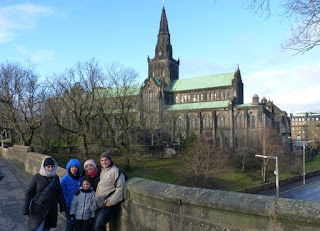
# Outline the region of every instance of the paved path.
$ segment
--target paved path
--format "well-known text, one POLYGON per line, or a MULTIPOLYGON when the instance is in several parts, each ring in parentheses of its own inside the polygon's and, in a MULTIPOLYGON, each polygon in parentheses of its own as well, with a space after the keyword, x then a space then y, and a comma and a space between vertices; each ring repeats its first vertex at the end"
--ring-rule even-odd
MULTIPOLYGON (((18 231, 25 231, 27 224, 27 216, 22 216, 22 207, 24 199, 25 190, 28 182, 26 177, 22 173, 18 171, 16 167, 2 157, 0 155, 0 171, 4 176, 0 182, 0 231, 7 231, 11 230, 18 231)), ((65 230, 64 221, 60 216, 58 222, 57 229, 50 229, 53 230, 65 230)))

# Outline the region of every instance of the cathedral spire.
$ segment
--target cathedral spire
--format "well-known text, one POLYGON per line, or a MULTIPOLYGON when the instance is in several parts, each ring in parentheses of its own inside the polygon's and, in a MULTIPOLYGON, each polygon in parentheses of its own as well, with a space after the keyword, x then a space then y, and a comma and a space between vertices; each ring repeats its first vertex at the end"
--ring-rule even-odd
POLYGON ((155 58, 161 59, 164 58, 172 58, 172 48, 170 40, 170 36, 169 32, 168 23, 166 15, 165 9, 163 6, 161 17, 159 30, 158 39, 155 52, 155 58))
POLYGON ((179 59, 178 61, 172 58, 172 46, 170 41, 170 37, 167 18, 166 15, 165 7, 163 6, 162 10, 159 30, 157 42, 155 50, 155 55, 153 59, 148 58, 148 68, 149 70, 148 79, 155 78, 161 81, 166 88, 172 81, 179 79, 179 59))

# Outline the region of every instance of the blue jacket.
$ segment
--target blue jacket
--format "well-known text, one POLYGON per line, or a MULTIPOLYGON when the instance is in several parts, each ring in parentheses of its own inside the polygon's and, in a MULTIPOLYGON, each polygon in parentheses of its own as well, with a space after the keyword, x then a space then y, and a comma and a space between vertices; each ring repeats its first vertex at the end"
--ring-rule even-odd
POLYGON ((63 193, 67 207, 68 209, 71 205, 75 190, 80 188, 82 180, 82 177, 80 176, 81 168, 81 164, 79 160, 77 159, 72 159, 67 163, 66 168, 67 174, 62 177, 60 182, 63 193), (78 167, 78 172, 76 176, 73 176, 70 172, 70 167, 71 167, 74 166, 78 167))

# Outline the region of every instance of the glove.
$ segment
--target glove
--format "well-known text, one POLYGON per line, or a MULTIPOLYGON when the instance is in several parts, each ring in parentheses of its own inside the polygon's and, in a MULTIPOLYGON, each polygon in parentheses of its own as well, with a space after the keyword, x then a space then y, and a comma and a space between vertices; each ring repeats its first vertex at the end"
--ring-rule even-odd
POLYGON ((75 214, 70 214, 70 221, 73 222, 75 221, 75 214))

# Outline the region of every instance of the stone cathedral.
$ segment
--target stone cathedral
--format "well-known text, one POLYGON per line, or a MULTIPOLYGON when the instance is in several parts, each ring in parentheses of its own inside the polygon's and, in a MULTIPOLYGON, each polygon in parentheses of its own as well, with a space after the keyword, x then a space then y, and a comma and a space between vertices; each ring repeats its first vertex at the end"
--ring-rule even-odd
POLYGON ((140 99, 143 105, 140 112, 141 127, 148 129, 156 134, 167 134, 164 136, 159 136, 158 141, 166 140, 180 142, 185 139, 192 133, 200 135, 206 139, 214 141, 217 146, 224 147, 229 147, 236 151, 239 144, 247 144, 250 142, 257 143, 258 132, 269 124, 277 128, 284 141, 290 134, 290 123, 286 113, 281 110, 270 101, 268 102, 264 96, 260 101, 258 95, 254 95, 251 103, 243 103, 244 94, 243 89, 243 84, 239 67, 233 72, 201 77, 197 77, 186 79, 179 79, 179 68, 180 60, 173 59, 173 49, 170 40, 170 36, 167 18, 165 8, 163 7, 161 16, 160 25, 154 58, 148 58, 148 77, 144 82, 140 90, 140 99))

